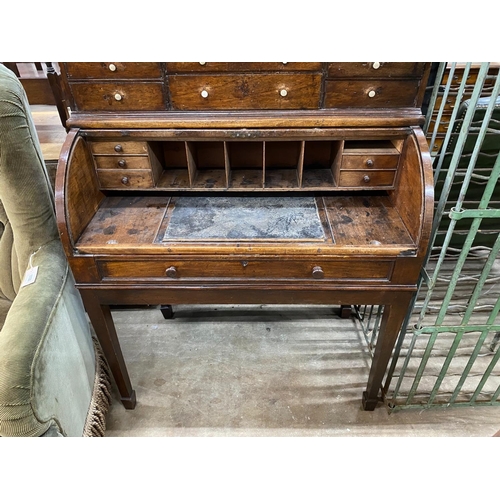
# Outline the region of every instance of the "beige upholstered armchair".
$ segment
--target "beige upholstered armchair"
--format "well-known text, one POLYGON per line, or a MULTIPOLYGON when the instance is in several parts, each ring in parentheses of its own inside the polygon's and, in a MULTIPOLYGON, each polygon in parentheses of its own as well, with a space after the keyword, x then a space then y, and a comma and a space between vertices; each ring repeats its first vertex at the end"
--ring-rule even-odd
POLYGON ((98 345, 93 336, 60 242, 55 219, 52 188, 46 171, 25 93, 19 81, 12 72, 0 63, 0 419, 0 436, 69 436, 104 435, 105 416, 109 403, 109 376, 98 345))

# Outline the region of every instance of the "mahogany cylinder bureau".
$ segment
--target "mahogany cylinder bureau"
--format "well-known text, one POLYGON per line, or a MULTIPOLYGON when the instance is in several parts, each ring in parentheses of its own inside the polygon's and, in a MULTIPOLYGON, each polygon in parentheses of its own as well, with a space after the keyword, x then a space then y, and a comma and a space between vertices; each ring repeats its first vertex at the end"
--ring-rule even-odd
POLYGON ((412 298, 426 251, 432 222, 433 190, 431 162, 423 132, 421 106, 430 63, 112 63, 61 63, 61 83, 71 110, 70 130, 60 156, 56 182, 56 209, 60 234, 83 301, 106 356, 125 407, 134 408, 136 400, 110 312, 110 305, 171 304, 384 304, 383 319, 362 403, 365 410, 373 410, 382 397, 381 384, 398 334, 412 298))

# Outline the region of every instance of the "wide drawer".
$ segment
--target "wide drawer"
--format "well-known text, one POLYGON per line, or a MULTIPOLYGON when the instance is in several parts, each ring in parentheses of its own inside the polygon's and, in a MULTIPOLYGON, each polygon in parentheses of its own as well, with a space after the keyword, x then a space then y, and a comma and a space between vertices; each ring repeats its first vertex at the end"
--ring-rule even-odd
POLYGON ((117 140, 115 141, 95 141, 89 142, 91 150, 93 154, 101 154, 110 155, 114 154, 118 155, 143 154, 148 154, 148 146, 147 142, 133 141, 125 141, 117 140))
POLYGON ((248 74, 213 76, 209 75, 172 75, 169 80, 172 108, 178 110, 252 109, 315 109, 319 107, 321 81, 321 75, 315 74, 302 73, 302 74, 248 74))
POLYGON ((110 111, 114 112, 127 111, 160 111, 166 109, 162 83, 140 83, 118 82, 106 83, 72 83, 71 88, 76 106, 79 111, 110 111))
POLYGON ((272 260, 246 259, 222 260, 208 259, 192 260, 170 259, 156 260, 98 260, 99 269, 103 278, 140 280, 151 279, 159 279, 173 282, 177 281, 205 279, 215 280, 236 279, 265 280, 313 280, 317 281, 328 280, 354 280, 389 281, 394 263, 390 260, 346 259, 326 260, 286 260, 278 259, 272 260))
POLYGON ((395 175, 395 170, 370 171, 358 170, 341 170, 339 178, 339 187, 360 187, 365 189, 372 187, 393 187, 395 175))
POLYGON ((344 155, 342 158, 341 169, 383 169, 396 169, 399 161, 399 155, 389 155, 367 154, 361 155, 344 155))
POLYGON ((171 62, 166 64, 167 73, 200 72, 244 72, 267 71, 322 71, 322 63, 316 62, 249 62, 171 62))
POLYGON ((419 87, 417 80, 328 80, 326 83, 325 107, 330 108, 364 107, 371 108, 398 107, 411 107, 415 106, 419 87))
POLYGON ((65 64, 67 75, 69 79, 158 79, 162 77, 161 68, 159 63, 147 62, 101 62, 79 63, 71 63, 69 62, 65 64))
POLYGON ((419 62, 354 62, 332 62, 328 63, 327 74, 329 78, 419 78, 423 74, 425 67, 425 63, 419 62))
POLYGON ((97 170, 97 174, 101 188, 118 189, 144 189, 154 187, 154 184, 151 171, 144 169, 130 170, 132 169, 104 169, 100 170, 97 170))
POLYGON ((115 156, 94 156, 94 160, 96 164, 96 169, 150 169, 151 167, 149 159, 147 156, 136 156, 126 157, 117 155, 115 156))

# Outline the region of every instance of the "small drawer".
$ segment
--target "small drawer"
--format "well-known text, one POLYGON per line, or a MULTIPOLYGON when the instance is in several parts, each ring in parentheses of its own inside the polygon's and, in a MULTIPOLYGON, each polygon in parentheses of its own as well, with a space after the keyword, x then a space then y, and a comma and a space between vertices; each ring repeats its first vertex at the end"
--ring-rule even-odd
POLYGON ((343 62, 334 62, 328 63, 327 78, 373 78, 377 79, 384 78, 418 78, 422 76, 425 69, 425 63, 405 62, 359 62, 355 63, 343 62))
POLYGON ((151 171, 144 169, 131 170, 127 169, 104 169, 100 170, 97 170, 97 175, 101 188, 106 189, 145 189, 154 187, 154 184, 151 171))
POLYGON ((127 111, 160 111, 166 109, 162 83, 147 83, 112 82, 108 83, 74 83, 70 84, 76 106, 79 111, 110 111, 114 112, 127 111))
POLYGON ((393 262, 389 260, 374 260, 360 259, 355 261, 342 259, 313 261, 307 260, 259 260, 248 259, 219 261, 207 259, 199 260, 182 260, 178 259, 150 260, 102 260, 98 262, 102 278, 119 279, 135 279, 139 280, 154 279, 167 280, 171 282, 189 280, 223 280, 227 279, 262 280, 290 280, 339 281, 356 279, 374 281, 389 281, 392 272, 393 262))
POLYGON ((395 171, 391 170, 374 171, 354 170, 340 170, 339 187, 345 187, 368 188, 392 187, 394 183, 395 171))
POLYGON ((92 154, 117 155, 148 154, 148 146, 147 142, 125 141, 116 140, 107 142, 101 141, 89 142, 92 154))
POLYGON ((298 62, 205 62, 174 62, 170 63, 166 63, 167 73, 211 72, 224 72, 235 73, 239 72, 278 71, 315 71, 320 72, 322 69, 322 63, 306 62, 308 63, 298 62))
POLYGON ((68 63, 65 64, 68 79, 158 79, 162 78, 161 67, 159 63, 143 62, 144 63, 123 62, 68 63))
POLYGON ((411 107, 415 106, 419 87, 417 80, 329 80, 326 82, 325 105, 326 108, 364 107, 371 108, 411 107))
POLYGON ((123 156, 118 155, 114 156, 94 156, 94 159, 97 169, 151 169, 149 158, 146 156, 123 156))
POLYGON ((389 155, 367 154, 361 155, 344 155, 342 158, 341 169, 368 169, 395 170, 397 167, 399 159, 399 155, 389 155))
POLYGON ((213 110, 236 109, 317 109, 319 105, 321 82, 321 74, 303 74, 247 74, 214 76, 208 75, 171 76, 169 80, 172 108, 176 110, 213 110))

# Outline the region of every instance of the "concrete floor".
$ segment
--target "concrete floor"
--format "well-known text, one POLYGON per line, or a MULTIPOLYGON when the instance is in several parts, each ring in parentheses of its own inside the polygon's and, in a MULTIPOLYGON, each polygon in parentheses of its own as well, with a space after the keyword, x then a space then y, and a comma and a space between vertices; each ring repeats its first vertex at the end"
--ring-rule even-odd
POLYGON ((461 436, 493 436, 500 428, 500 407, 438 408, 423 410, 406 410, 390 413, 382 403, 373 413, 361 410, 361 395, 366 383, 371 361, 363 336, 353 319, 340 319, 334 307, 256 306, 177 306, 172 320, 164 320, 158 308, 116 309, 113 314, 122 348, 137 396, 136 410, 124 410, 116 393, 107 420, 107 436, 388 436, 406 437, 461 436))

